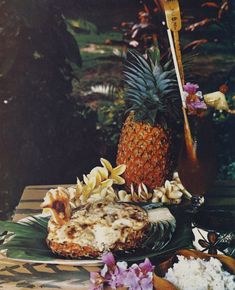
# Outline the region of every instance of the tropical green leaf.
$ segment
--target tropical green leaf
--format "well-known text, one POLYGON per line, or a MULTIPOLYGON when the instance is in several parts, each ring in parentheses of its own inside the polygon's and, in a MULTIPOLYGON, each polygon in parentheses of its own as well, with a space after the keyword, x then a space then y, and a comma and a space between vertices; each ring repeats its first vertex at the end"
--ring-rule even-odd
POLYGON ((133 62, 127 59, 126 62, 125 69, 129 70, 127 69, 131 68, 139 73, 143 74, 144 73, 148 73, 150 77, 152 74, 150 73, 152 72, 148 70, 150 69, 147 69, 139 64, 140 63, 134 62, 133 62))
MULTIPOLYGON (((138 107, 142 106, 142 104, 138 99, 132 98, 131 97, 127 99, 133 103, 133 105, 137 106, 135 108, 140 108, 138 107)), ((134 107, 135 106, 130 107, 132 108, 133 111, 134 108, 134 107)))
POLYGON ((46 217, 32 217, 28 219, 19 223, 11 222, 13 221, 0 221, 0 231, 5 232, 5 241, 0 246, 0 250, 7 250, 7 256, 13 258, 27 259, 34 260, 40 259, 41 260, 46 261, 55 259, 55 256, 47 246, 46 242, 48 218, 46 217))
POLYGON ((138 90, 133 88, 128 87, 126 91, 128 93, 129 95, 129 93, 140 97, 141 99, 143 97, 142 93, 138 90))
MULTIPOLYGON (((17 259, 21 259, 43 261, 51 261, 58 257, 53 254, 46 244, 48 217, 31 217, 29 220, 18 223, 7 221, 0 221, 0 231, 4 232, 5 242, 0 245, 0 250, 5 250, 8 257, 17 259), (5 231, 11 232, 11 235, 7 234, 5 231)), ((161 221, 155 224, 153 224, 148 233, 148 238, 139 249, 133 251, 117 252, 117 259, 120 260, 133 261, 140 260, 146 257, 157 257, 165 255, 179 249, 192 247, 192 242, 193 238, 192 233, 191 226, 187 220, 180 206, 177 211, 172 214, 176 217, 176 229, 175 227, 175 223, 170 221, 161 221)), ((145 210, 158 207, 162 207, 162 204, 147 204, 143 205, 145 210)), ((141 117, 144 118, 144 112, 141 117)))
POLYGON ((140 90, 141 91, 146 92, 146 87, 141 85, 141 84, 134 82, 126 80, 126 82, 131 88, 140 90))
POLYGON ((129 52, 131 55, 140 66, 144 68, 142 69, 144 69, 151 74, 152 73, 148 63, 144 58, 139 52, 133 50, 129 50, 129 52))
POLYGON ((160 75, 161 75, 163 71, 161 67, 159 66, 155 66, 153 69, 153 74, 155 79, 158 79, 160 75))
POLYGON ((39 237, 43 236, 44 232, 38 231, 38 226, 34 226, 36 227, 34 228, 30 225, 19 224, 10 222, 10 221, 8 222, 0 221, 0 230, 4 232, 5 231, 13 232, 14 233, 19 237, 23 237, 32 233, 33 232, 35 232, 36 236, 39 237))
POLYGON ((141 78, 137 76, 134 76, 134 75, 127 72, 124 72, 124 74, 126 77, 126 79, 129 79, 131 81, 135 81, 139 84, 144 87, 146 87, 146 83, 144 79, 145 78, 141 78))
POLYGON ((145 73, 147 72, 143 70, 140 70, 139 72, 138 67, 129 66, 125 68, 127 69, 125 70, 124 71, 124 75, 125 73, 125 72, 129 72, 133 74, 135 77, 135 75, 146 80, 147 79, 148 81, 152 81, 154 84, 154 80, 152 74, 145 73))
MULTIPOLYGON (((164 71, 166 72, 162 72, 159 77, 157 81, 160 82, 165 81, 163 80, 167 79, 172 75, 172 71, 164 71)), ((173 82, 172 78, 171 80, 170 78, 169 81, 173 82)))
MULTIPOLYGON (((170 89, 169 90, 169 86, 167 90, 163 90, 165 91, 161 94, 164 96, 168 96, 173 93, 173 92, 178 93, 174 91, 176 90, 174 88, 170 89)), ((176 95, 176 94, 175 93, 175 95, 176 95)))
POLYGON ((18 259, 23 259, 32 260, 37 261, 35 260, 45 261, 45 262, 54 260, 56 258, 52 253, 51 251, 46 255, 44 251, 41 251, 37 249, 30 250, 24 249, 25 250, 21 249, 15 248, 17 249, 11 249, 7 251, 7 255, 9 258, 18 259))

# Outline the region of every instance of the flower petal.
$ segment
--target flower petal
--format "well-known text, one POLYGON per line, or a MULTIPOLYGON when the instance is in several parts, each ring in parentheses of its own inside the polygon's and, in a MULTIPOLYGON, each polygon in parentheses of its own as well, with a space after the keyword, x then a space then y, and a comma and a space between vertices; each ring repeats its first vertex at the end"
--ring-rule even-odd
POLYGON ((90 195, 92 190, 88 185, 87 185, 83 187, 83 190, 81 198, 83 198, 83 199, 85 202, 90 195))
POLYGON ((128 289, 137 290, 141 290, 141 286, 139 284, 139 278, 136 274, 136 272, 132 269, 130 268, 125 277, 123 280, 123 283, 125 287, 128 287, 128 289))
POLYGON ((120 185, 125 184, 125 179, 119 176, 115 176, 113 179, 113 183, 116 184, 120 185))
POLYGON ((88 184, 89 180, 87 176, 84 174, 83 175, 83 180, 85 184, 88 184))
POLYGON ((123 272, 123 271, 127 270, 128 265, 127 262, 123 261, 121 262, 117 262, 117 265, 119 272, 123 272))
POLYGON ((104 269, 101 269, 100 273, 102 277, 106 278, 105 277, 106 275, 109 271, 108 266, 105 264, 103 268, 104 269))
POLYGON ((127 196, 127 192, 124 190, 119 190, 117 196, 118 194, 118 198, 122 201, 124 201, 126 196, 127 196))
POLYGON ((101 158, 100 161, 102 165, 106 168, 108 168, 106 169, 110 172, 112 172, 113 168, 110 162, 107 160, 103 158, 101 158))
POLYGON ((141 270, 141 271, 146 274, 149 272, 152 272, 154 268, 151 262, 147 257, 142 264, 141 262, 139 266, 141 270))
POLYGON ((199 88, 200 87, 196 84, 195 84, 188 82, 188 84, 187 82, 185 86, 184 84, 184 91, 185 91, 191 95, 194 95, 197 91, 199 88))
POLYGON ((107 189, 109 188, 106 187, 104 188, 100 191, 100 195, 103 200, 105 198, 107 194, 107 189))
POLYGON ((78 179, 80 178, 77 178, 76 193, 77 196, 79 197, 81 195, 83 187, 82 182, 78 179))
POLYGON ((89 186, 92 191, 95 187, 96 185, 96 177, 95 176, 91 176, 88 180, 87 186, 89 186))
POLYGON ((91 176, 94 176, 96 180, 96 186, 100 184, 102 182, 102 178, 98 170, 97 171, 93 171, 93 173, 91 173, 91 176))
POLYGON ((94 167, 90 172, 91 175, 96 173, 99 169, 98 165, 97 167, 94 167))
POLYGON ((96 166, 98 167, 93 168, 90 173, 91 175, 95 175, 99 174, 101 179, 104 180, 102 179, 107 179, 108 177, 108 170, 106 168, 99 166, 100 167, 96 166))
POLYGON ((98 170, 102 178, 103 179, 107 179, 108 177, 108 172, 107 168, 103 167, 99 167, 99 169, 98 170))
POLYGON ((112 170, 111 175, 120 175, 124 173, 126 169, 126 165, 124 164, 120 165, 119 165, 112 170))
POLYGON ((108 179, 106 180, 101 182, 101 186, 104 188, 105 187, 111 187, 113 184, 113 180, 112 179, 108 179))
POLYGON ((116 263, 115 260, 115 259, 112 253, 110 252, 106 253, 102 256, 102 261, 110 268, 114 267, 116 263))
POLYGON ((148 290, 153 290, 153 277, 149 276, 151 277, 147 277, 140 280, 141 289, 148 290))

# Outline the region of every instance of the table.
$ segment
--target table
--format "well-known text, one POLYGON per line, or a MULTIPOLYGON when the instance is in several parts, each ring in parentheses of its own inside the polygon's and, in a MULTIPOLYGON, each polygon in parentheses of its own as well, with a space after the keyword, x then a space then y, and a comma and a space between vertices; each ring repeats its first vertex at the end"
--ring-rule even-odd
MULTIPOLYGON (((87 290, 89 287, 89 271, 98 271, 99 267, 80 267, 56 265, 52 265, 16 262, 8 260, 2 256, 0 256, 0 289, 9 290, 23 290, 32 289, 39 290, 37 289, 50 290, 60 289, 79 290, 87 290)), ((16 221, 25 217, 41 213, 40 205, 46 193, 49 189, 57 187, 57 185, 46 185, 42 186, 27 186, 24 191, 19 204, 16 208, 13 220, 16 221)), ((235 182, 230 182, 226 183, 222 182, 223 183, 217 183, 216 188, 209 193, 207 197, 210 206, 217 207, 218 205, 229 207, 235 209, 235 182), (223 199, 216 200, 223 194, 223 199)), ((65 187, 70 185, 64 185, 65 187)))

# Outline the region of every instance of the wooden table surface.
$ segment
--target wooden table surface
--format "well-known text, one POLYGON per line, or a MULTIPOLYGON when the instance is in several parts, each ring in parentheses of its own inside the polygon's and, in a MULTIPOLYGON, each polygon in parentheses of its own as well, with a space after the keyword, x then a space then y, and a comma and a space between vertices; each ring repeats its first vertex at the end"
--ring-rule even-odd
MULTIPOLYGON (((9 260, 2 256, 0 256, 0 289, 9 290, 43 289, 44 290, 66 289, 73 290, 85 290, 89 289, 89 272, 98 270, 98 267, 80 267, 44 264, 28 263, 17 262, 9 260)), ((46 186, 29 186, 25 188, 19 204, 16 208, 13 220, 16 221, 30 215, 40 214, 41 212, 40 205, 47 191, 51 188, 58 187, 54 185, 48 185, 46 186)))

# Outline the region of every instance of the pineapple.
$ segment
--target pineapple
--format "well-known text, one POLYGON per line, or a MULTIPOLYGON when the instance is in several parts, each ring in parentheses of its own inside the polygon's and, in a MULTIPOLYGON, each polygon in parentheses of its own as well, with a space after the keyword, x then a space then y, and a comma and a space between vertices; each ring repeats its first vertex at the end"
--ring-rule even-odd
POLYGON ((167 179, 171 179, 174 168, 173 148, 174 146, 172 125, 179 119, 181 107, 180 98, 174 68, 173 70, 171 61, 166 62, 163 66, 160 63, 159 50, 150 50, 146 60, 141 54, 136 51, 129 51, 130 57, 124 70, 124 74, 126 87, 126 102, 128 107, 129 114, 122 129, 118 147, 117 164, 126 164, 126 169, 124 177, 128 188, 132 184, 137 187, 139 184, 143 183, 151 189, 162 186, 167 179))

